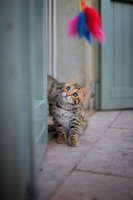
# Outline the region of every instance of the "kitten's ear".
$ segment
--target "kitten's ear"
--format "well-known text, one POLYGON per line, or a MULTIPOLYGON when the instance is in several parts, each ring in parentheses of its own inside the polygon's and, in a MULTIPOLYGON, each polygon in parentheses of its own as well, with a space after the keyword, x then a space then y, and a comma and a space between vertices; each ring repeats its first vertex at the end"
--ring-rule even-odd
POLYGON ((90 87, 86 87, 82 89, 83 100, 84 99, 85 99, 91 94, 92 90, 92 88, 90 87))
POLYGON ((77 81, 77 75, 75 75, 71 77, 67 82, 68 83, 76 83, 77 81))

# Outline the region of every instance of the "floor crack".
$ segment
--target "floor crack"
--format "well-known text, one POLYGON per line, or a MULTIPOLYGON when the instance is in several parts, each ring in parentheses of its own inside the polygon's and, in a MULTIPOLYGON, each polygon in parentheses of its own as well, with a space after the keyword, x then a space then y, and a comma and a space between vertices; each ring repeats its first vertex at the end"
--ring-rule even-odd
POLYGON ((116 177, 129 179, 133 179, 133 177, 126 176, 118 175, 119 174, 105 173, 97 172, 88 170, 76 169, 73 170, 76 171, 89 173, 101 175, 111 176, 116 177))

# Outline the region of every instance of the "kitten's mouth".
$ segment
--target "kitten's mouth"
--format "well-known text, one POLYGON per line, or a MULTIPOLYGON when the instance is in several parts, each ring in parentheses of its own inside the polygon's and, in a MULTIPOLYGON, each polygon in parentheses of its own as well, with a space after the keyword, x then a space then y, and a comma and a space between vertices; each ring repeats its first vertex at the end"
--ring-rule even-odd
POLYGON ((66 94, 62 94, 62 95, 66 100, 67 96, 66 94))
POLYGON ((64 97, 67 101, 68 97, 67 99, 68 96, 64 96, 64 97))
POLYGON ((66 95, 65 98, 68 99, 71 97, 66 95))
POLYGON ((70 100, 70 96, 66 95, 67 94, 62 94, 62 95, 65 101, 66 100, 68 103, 70 100))
POLYGON ((63 98, 68 101, 69 97, 70 96, 64 95, 63 94, 63 98))

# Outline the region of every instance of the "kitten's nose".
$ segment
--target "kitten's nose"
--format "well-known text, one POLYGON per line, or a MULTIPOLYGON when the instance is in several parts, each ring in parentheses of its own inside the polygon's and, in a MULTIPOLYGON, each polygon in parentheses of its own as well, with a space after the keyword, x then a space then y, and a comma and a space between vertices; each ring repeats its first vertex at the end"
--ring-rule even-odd
POLYGON ((66 97, 70 96, 67 92, 66 94, 66 97))

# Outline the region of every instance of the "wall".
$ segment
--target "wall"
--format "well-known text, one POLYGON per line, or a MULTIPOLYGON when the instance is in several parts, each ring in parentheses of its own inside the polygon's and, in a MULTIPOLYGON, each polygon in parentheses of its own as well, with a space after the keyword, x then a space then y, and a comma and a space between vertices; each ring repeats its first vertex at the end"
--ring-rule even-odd
MULTIPOLYGON (((72 75, 77 74, 78 76, 78 82, 81 86, 85 87, 86 86, 93 86, 95 81, 95 41, 91 47, 88 42, 84 40, 81 40, 73 38, 67 37, 66 33, 66 29, 69 19, 78 14, 79 10, 78 0, 57 0, 57 76, 58 80, 63 82, 70 78, 72 75)), ((90 4, 88 5, 95 6, 95 0, 92 0, 87 2, 90 4)), ((87 109, 89 105, 89 100, 86 100, 85 105, 87 109)))

